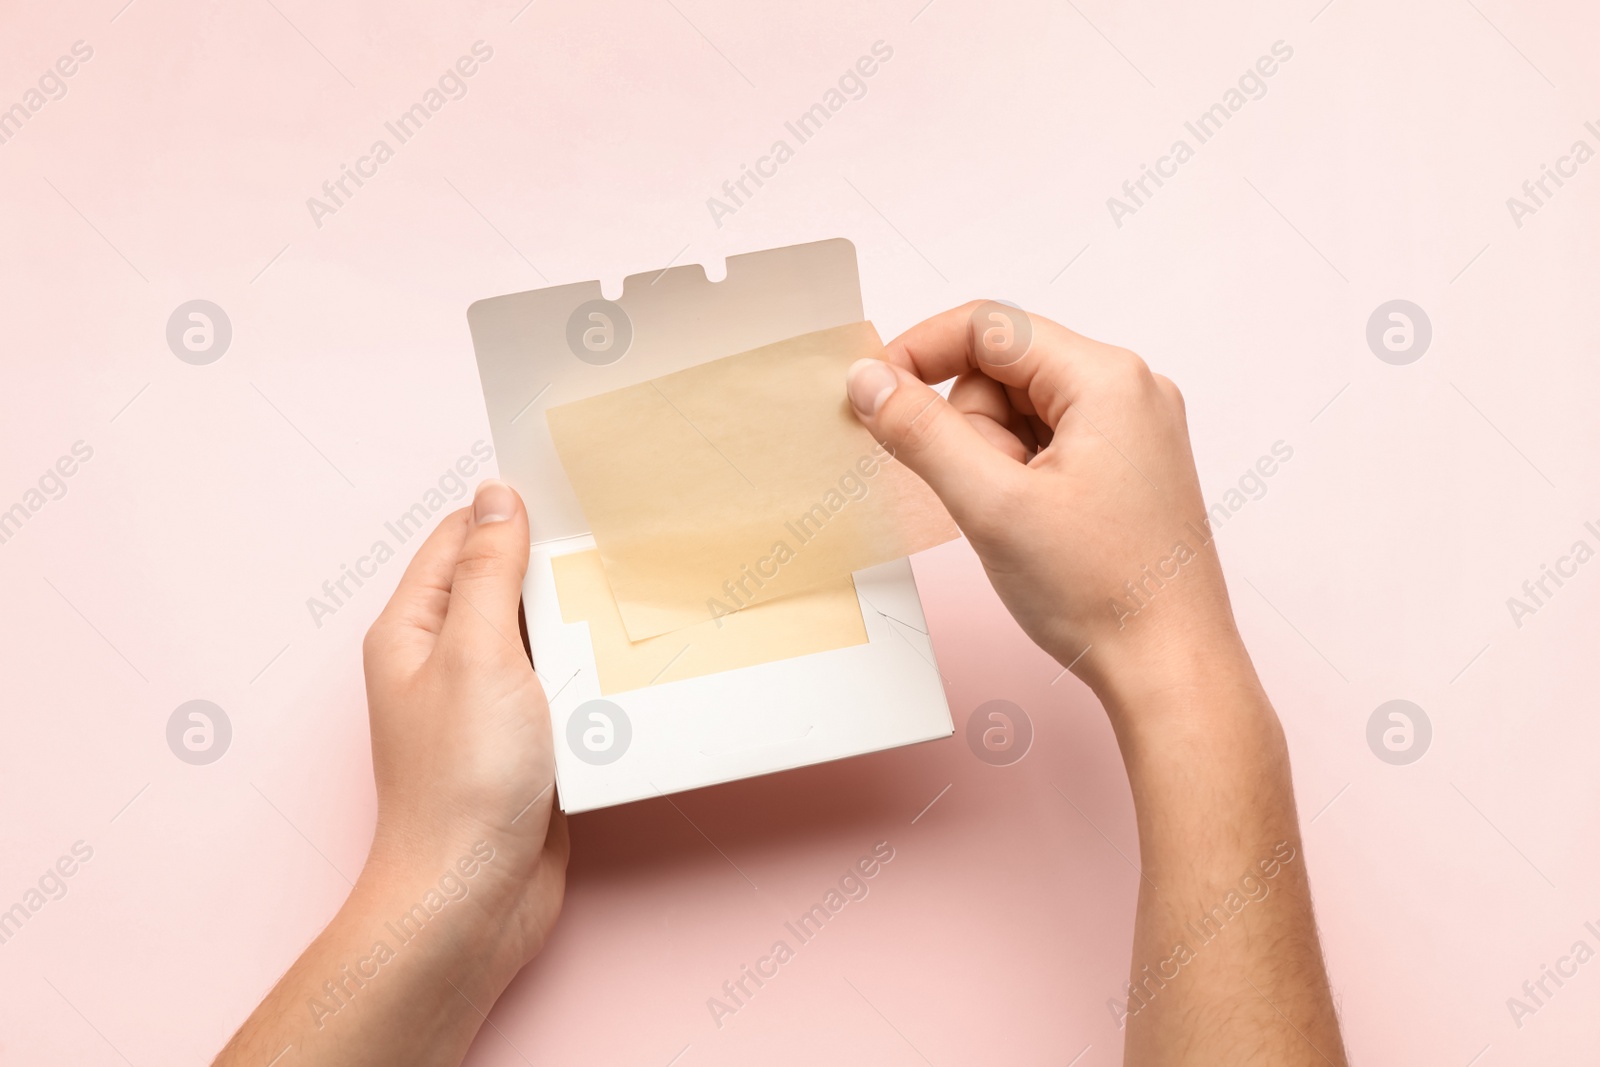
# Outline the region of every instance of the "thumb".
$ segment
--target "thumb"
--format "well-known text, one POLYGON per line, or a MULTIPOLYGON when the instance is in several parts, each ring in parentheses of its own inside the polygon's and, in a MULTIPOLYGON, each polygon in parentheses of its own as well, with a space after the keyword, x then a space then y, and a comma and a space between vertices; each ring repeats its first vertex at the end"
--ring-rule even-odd
POLYGON ((471 511, 467 533, 457 555, 451 579, 449 604, 440 642, 506 641, 522 657, 517 612, 529 557, 529 528, 526 510, 519 495, 508 484, 490 478, 478 486, 471 511))
POLYGON ((1023 468, 992 446, 946 399, 908 371, 879 359, 860 359, 847 372, 847 393, 858 418, 892 455, 924 479, 963 529, 986 513, 996 490, 1023 468))

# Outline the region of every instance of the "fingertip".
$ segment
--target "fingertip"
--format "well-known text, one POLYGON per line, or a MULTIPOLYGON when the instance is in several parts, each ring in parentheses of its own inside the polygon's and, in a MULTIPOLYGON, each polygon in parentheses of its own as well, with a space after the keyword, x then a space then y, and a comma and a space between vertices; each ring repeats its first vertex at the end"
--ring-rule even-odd
POLYGON ((895 368, 881 360, 869 358, 856 360, 848 369, 846 377, 847 393, 852 405, 862 419, 871 419, 880 411, 883 405, 899 386, 900 380, 895 368))
POLYGON ((475 493, 472 511, 474 525, 483 526, 512 519, 522 507, 520 497, 509 485, 497 479, 487 479, 479 484, 475 493))

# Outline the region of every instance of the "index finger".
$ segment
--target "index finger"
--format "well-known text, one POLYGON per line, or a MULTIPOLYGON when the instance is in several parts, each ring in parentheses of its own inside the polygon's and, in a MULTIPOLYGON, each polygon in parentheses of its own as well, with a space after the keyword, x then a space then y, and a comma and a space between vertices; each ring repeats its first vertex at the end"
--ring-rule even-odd
POLYGON ((1046 318, 992 301, 975 301, 931 317, 905 331, 886 346, 883 358, 913 373, 924 382, 934 384, 974 369, 1010 388, 1025 392, 1038 414, 1053 428, 1069 406, 1081 396, 1084 388, 1114 361, 1116 349, 1078 334, 1046 318))

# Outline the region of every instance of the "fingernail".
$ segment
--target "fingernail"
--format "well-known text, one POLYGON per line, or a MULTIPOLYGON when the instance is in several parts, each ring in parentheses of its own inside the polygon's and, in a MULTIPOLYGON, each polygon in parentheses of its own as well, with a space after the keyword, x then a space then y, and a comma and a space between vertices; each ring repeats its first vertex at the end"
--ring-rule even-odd
POLYGON ((892 367, 878 359, 860 359, 851 365, 847 372, 847 391, 853 406, 864 417, 873 417, 898 386, 898 379, 892 367))
POLYGON ((501 481, 491 479, 483 481, 477 488, 474 501, 474 519, 476 526, 509 520, 515 510, 515 502, 513 492, 510 487, 501 481))

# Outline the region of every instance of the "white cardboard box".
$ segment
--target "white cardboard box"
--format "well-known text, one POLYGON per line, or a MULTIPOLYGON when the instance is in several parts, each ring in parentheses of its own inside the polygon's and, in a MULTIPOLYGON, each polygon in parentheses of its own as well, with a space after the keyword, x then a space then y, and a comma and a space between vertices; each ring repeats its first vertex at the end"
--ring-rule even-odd
POLYGON ((522 494, 528 506, 534 543, 523 597, 532 654, 550 700, 561 806, 572 813, 942 737, 954 730, 908 559, 897 560, 854 575, 869 643, 601 697, 587 625, 562 621, 549 559, 595 545, 558 457, 544 415, 546 409, 805 333, 863 319, 854 247, 838 239, 729 257, 726 279, 712 284, 697 263, 628 277, 618 301, 604 301, 598 280, 479 300, 467 310, 502 477, 522 494))

